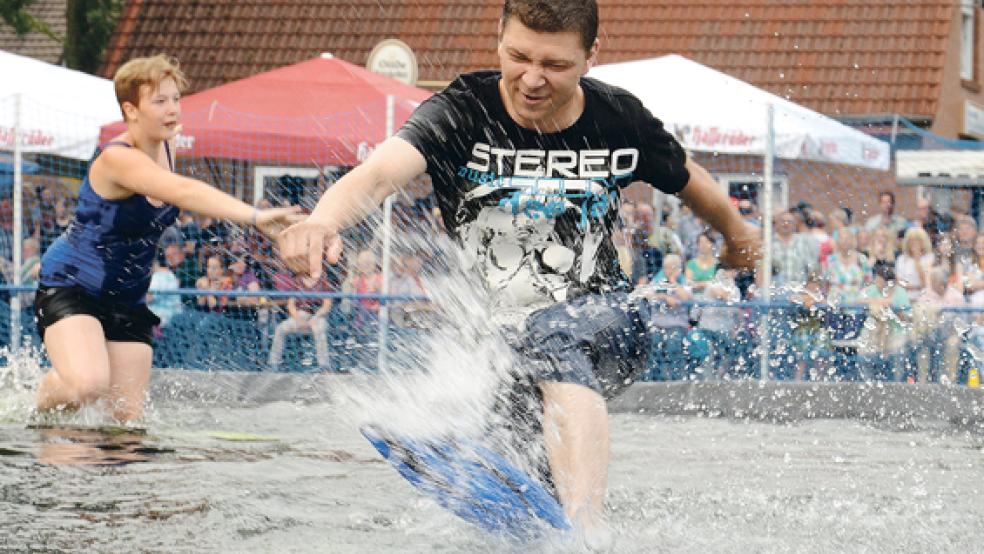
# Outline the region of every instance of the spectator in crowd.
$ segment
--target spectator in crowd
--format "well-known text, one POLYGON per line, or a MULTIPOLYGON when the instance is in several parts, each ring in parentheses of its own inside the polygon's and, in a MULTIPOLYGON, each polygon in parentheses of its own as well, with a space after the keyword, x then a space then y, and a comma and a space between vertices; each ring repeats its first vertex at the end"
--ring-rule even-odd
POLYGON ((4 260, 9 264, 13 257, 13 251, 14 247, 12 230, 13 224, 12 214, 9 204, 9 200, 0 200, 0 260, 4 260))
POLYGON ((863 228, 855 228, 856 244, 856 250, 863 253, 868 251, 869 245, 869 235, 867 231, 863 228))
POLYGON ((954 240, 953 248, 954 262, 956 266, 962 274, 975 264, 976 259, 975 252, 975 244, 978 234, 976 221, 971 217, 967 215, 962 215, 956 218, 953 236, 954 240))
MULTIPOLYGON (((376 255, 370 250, 362 250, 356 257, 354 266, 343 286, 343 291, 347 294, 354 294, 365 295, 380 294, 382 289, 382 274, 379 270, 376 255)), ((357 329, 362 329, 376 320, 380 305, 380 301, 372 298, 361 298, 354 302, 347 303, 352 313, 352 320, 357 329)))
POLYGON ((702 292, 707 285, 714 279, 717 271, 717 259, 714 249, 714 244, 713 237, 706 232, 699 235, 697 241, 697 255, 693 258, 687 261, 685 273, 687 284, 691 287, 694 292, 702 292))
POLYGON ((634 272, 633 279, 636 284, 648 283, 661 269, 666 252, 654 246, 651 239, 653 231, 653 210, 649 204, 634 204, 631 210, 632 216, 631 239, 630 243, 633 254, 633 268, 634 272))
POLYGON ((184 247, 185 239, 181 232, 179 222, 175 222, 164 230, 161 235, 161 237, 158 242, 158 249, 166 248, 168 245, 175 244, 182 248, 184 247))
POLYGON ((229 237, 229 228, 223 221, 217 220, 207 216, 199 216, 199 225, 200 231, 198 249, 199 263, 207 262, 207 258, 216 255, 224 255, 226 248, 226 242, 229 237))
MULTIPOLYGON (((34 194, 35 202, 30 202, 30 198, 24 198, 26 204, 30 205, 29 211, 31 215, 31 218, 35 225, 34 235, 40 239, 44 238, 45 227, 51 225, 54 212, 54 206, 56 194, 56 185, 46 179, 36 184, 34 190, 34 194)), ((29 185, 25 182, 25 192, 30 191, 29 185)))
MULTIPOLYGON (((419 297, 426 297, 428 293, 422 274, 422 262, 418 253, 413 250, 409 250, 399 257, 394 265, 394 271, 389 284, 389 294, 398 296, 419 297)), ((417 300, 401 300, 390 306, 394 314, 401 313, 404 327, 413 326, 418 323, 417 317, 431 313, 433 307, 428 300, 422 298, 417 300)), ((401 317, 397 316, 393 319, 398 322, 401 317)))
POLYGON ((691 290, 686 286, 682 268, 682 262, 679 254, 669 254, 664 259, 663 268, 650 284, 637 289, 657 305, 649 322, 657 329, 654 335, 651 353, 650 378, 656 380, 677 380, 685 378, 684 363, 686 356, 684 349, 684 342, 689 326, 689 308, 682 303, 692 300, 693 296, 691 290))
POLYGON ((863 288, 871 279, 871 269, 866 257, 857 250, 857 236, 859 232, 856 228, 843 228, 839 234, 835 246, 835 251, 829 256, 825 275, 829 288, 827 294, 828 302, 838 308, 829 314, 828 320, 835 357, 834 364, 837 369, 838 377, 852 380, 860 377, 858 371, 859 367, 855 360, 860 332, 865 316, 864 312, 848 306, 859 302, 863 288))
MULTIPOLYGON (((22 241, 22 261, 19 278, 22 286, 36 287, 38 283, 38 278, 40 270, 40 249, 38 240, 32 237, 28 237, 22 241)), ((33 311, 33 304, 34 292, 24 292, 19 295, 21 303, 21 308, 33 311)))
POLYGON ((789 293, 789 301, 796 307, 789 316, 790 330, 790 349, 793 359, 793 372, 790 378, 797 381, 806 379, 819 380, 826 372, 824 367, 828 361, 825 355, 829 350, 829 333, 825 326, 829 310, 826 306, 826 295, 827 283, 823 274, 819 270, 809 272, 802 287, 789 293))
POLYGON ((954 286, 950 284, 950 276, 945 266, 934 266, 929 273, 929 284, 919 299, 925 304, 935 305, 939 307, 953 307, 965 305, 964 297, 954 286))
POLYGON ((687 285, 685 274, 682 270, 682 259, 679 254, 668 254, 664 261, 663 268, 657 273, 652 282, 655 285, 660 285, 668 283, 675 285, 687 285), (671 263, 667 267, 667 262, 671 263))
MULTIPOLYGON (((868 377, 878 380, 898 381, 902 374, 896 370, 902 365, 900 358, 905 346, 908 330, 906 323, 911 302, 908 292, 896 283, 894 264, 886 260, 877 260, 873 265, 873 281, 863 292, 860 302, 868 305, 868 314, 861 335, 859 353, 867 358, 869 362, 861 365, 872 368, 868 377)), ((878 227, 891 237, 893 233, 888 227, 878 227)))
POLYGON ((971 266, 967 268, 964 274, 964 289, 972 305, 984 307, 984 234, 980 234, 975 241, 974 258, 974 262, 971 266))
POLYGON ((176 294, 154 294, 161 291, 173 291, 181 287, 177 277, 166 264, 162 264, 159 259, 155 259, 152 266, 151 280, 146 298, 147 306, 161 321, 159 331, 166 327, 174 316, 182 312, 182 298, 176 294))
POLYGON ((937 238, 934 267, 943 267, 949 276, 948 286, 952 286, 963 292, 965 282, 962 265, 958 264, 955 252, 955 242, 950 233, 940 233, 937 238))
POLYGON ((952 218, 948 215, 938 213, 932 206, 930 199, 925 197, 917 198, 915 212, 911 222, 910 227, 919 227, 925 230, 930 238, 931 243, 935 244, 938 235, 949 231, 953 224, 952 218))
POLYGON ((927 286, 929 270, 933 267, 935 260, 930 237, 927 231, 921 227, 913 227, 906 231, 902 241, 901 253, 896 260, 895 272, 898 283, 906 289, 910 294, 917 295, 927 286))
POLYGON ((874 267, 876 263, 883 262, 892 265, 893 269, 892 273, 894 282, 894 269, 898 253, 898 242, 897 235, 891 228, 882 226, 875 229, 870 234, 867 248, 865 252, 869 262, 874 267))
MULTIPOLYGON (((282 360, 286 336, 290 334, 311 334, 315 340, 316 355, 320 370, 326 371, 330 370, 329 361, 328 326, 327 318, 332 306, 332 298, 307 298, 291 296, 287 302, 288 318, 278 324, 275 330, 269 356, 269 365, 271 370, 278 371, 282 360)), ((313 278, 307 275, 293 281, 291 289, 301 292, 330 292, 334 290, 328 279, 329 272, 325 272, 321 278, 313 278)))
MULTIPOLYGON (((206 261, 206 274, 199 278, 194 287, 201 290, 222 291, 232 290, 232 283, 227 268, 221 255, 216 254, 209 257, 206 261)), ((228 296, 211 294, 197 297, 197 306, 200 311, 221 312, 228 302, 228 296)))
POLYGON ((420 256, 415 252, 410 250, 400 256, 394 266, 394 270, 392 278, 389 284, 389 293, 393 295, 410 296, 427 296, 426 287, 421 272, 422 266, 420 256))
MULTIPOLYGON (((678 237, 680 238, 683 249, 682 253, 685 259, 691 259, 698 256, 698 245, 699 237, 706 232, 709 232, 709 226, 687 206, 682 204, 675 228, 678 237)), ((713 242, 716 247, 718 240, 715 239, 713 242)), ((713 233, 710 237, 714 238, 713 233)))
POLYGON ((975 242, 975 264, 968 269, 964 276, 964 286, 968 304, 978 310, 970 316, 971 326, 968 336, 968 349, 975 358, 984 357, 984 234, 979 234, 975 242))
POLYGON ((829 228, 829 235, 832 240, 836 240, 841 229, 851 226, 851 212, 847 207, 840 206, 830 211, 826 220, 829 228))
POLYGON ((832 209, 827 216, 827 231, 828 240, 820 242, 820 265, 823 266, 827 264, 827 258, 834 249, 834 244, 839 236, 841 229, 852 228, 851 221, 851 210, 841 207, 832 209))
MULTIPOLYGON (((710 347, 708 359, 713 376, 723 377, 729 369, 731 357, 730 353, 737 322, 737 308, 722 306, 703 306, 694 311, 699 327, 710 347)), ((734 303, 740 301, 740 294, 734 279, 736 271, 729 269, 718 269, 714 278, 707 283, 700 298, 704 301, 734 303)))
MULTIPOLYGON (((241 292, 257 292, 261 290, 260 283, 253 269, 248 251, 240 249, 232 252, 230 262, 228 267, 231 285, 230 290, 241 292)), ((261 297, 255 296, 234 296, 228 304, 224 312, 226 316, 241 320, 258 321, 258 308, 261 302, 261 297)))
POLYGON ((921 383, 941 381, 951 383, 955 382, 959 339, 954 326, 959 317, 952 312, 944 312, 945 308, 965 306, 964 296, 949 283, 951 277, 946 267, 936 265, 927 274, 928 285, 914 304, 913 315, 913 328, 916 344, 914 365, 918 370, 917 380, 921 383))
POLYGON ((871 269, 866 256, 857 250, 857 230, 852 228, 846 228, 841 230, 835 245, 835 249, 828 259, 826 275, 829 286, 828 298, 831 303, 838 304, 848 304, 856 302, 860 297, 862 288, 871 280, 871 269))
MULTIPOLYGON (((176 224, 184 240, 183 247, 185 254, 189 257, 194 258, 200 241, 201 231, 199 227, 194 214, 186 210, 182 210, 179 214, 176 224)), ((267 206, 257 206, 261 209, 266 209, 273 206, 265 205, 267 206)))
POLYGON ((871 217, 865 222, 864 227, 866 231, 871 232, 880 227, 889 227, 897 236, 901 233, 909 226, 909 222, 903 217, 895 213, 896 199, 894 192, 886 190, 879 192, 879 213, 871 217))
POLYGON ((43 209, 41 213, 40 236, 41 241, 40 248, 42 253, 46 251, 53 241, 66 231, 72 219, 72 212, 65 194, 61 194, 54 197, 52 203, 53 211, 49 213, 47 210, 43 209))
POLYGON ((664 256, 667 254, 680 254, 683 250, 683 245, 680 240, 673 231, 665 226, 667 222, 656 223, 656 216, 653 207, 645 203, 636 204, 635 214, 638 231, 645 232, 646 240, 650 246, 662 252, 664 256))
POLYGON ((811 235, 795 233, 797 222, 797 215, 791 211, 785 211, 778 215, 775 222, 775 233, 772 245, 772 266, 776 285, 782 287, 789 287, 802 285, 806 280, 808 273, 819 270, 819 247, 816 241, 811 235))
POLYGON ((40 250, 39 241, 33 237, 27 237, 22 242, 22 261, 20 271, 19 279, 22 285, 29 286, 36 286, 40 268, 40 250))
POLYGON ((740 214, 745 222, 757 227, 761 227, 761 223, 756 204, 750 198, 739 198, 737 205, 740 214))
POLYGON ((826 258, 833 250, 834 240, 831 233, 827 232, 829 227, 827 218, 820 210, 809 210, 804 223, 805 229, 804 233, 814 238, 817 243, 818 255, 821 261, 822 266, 825 262, 826 258))
POLYGON ((623 201, 619 214, 623 225, 622 226, 630 236, 635 230, 637 226, 636 211, 636 204, 629 201, 623 201))
MULTIPOLYGON (((187 256, 185 251, 180 245, 172 244, 164 248, 164 252, 165 264, 175 276, 178 280, 180 288, 192 289, 196 287, 198 272, 197 264, 194 259, 187 256)), ((191 296, 180 298, 185 305, 193 305, 195 302, 191 296)))

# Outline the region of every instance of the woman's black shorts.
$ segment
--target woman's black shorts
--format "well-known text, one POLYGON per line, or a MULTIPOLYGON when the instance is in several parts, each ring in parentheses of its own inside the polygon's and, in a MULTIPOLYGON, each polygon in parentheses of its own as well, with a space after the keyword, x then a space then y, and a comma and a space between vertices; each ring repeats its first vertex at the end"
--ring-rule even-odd
POLYGON ((140 342, 152 345, 154 327, 160 324, 160 320, 143 303, 135 306, 110 302, 92 297, 80 286, 64 287, 47 287, 42 285, 38 288, 34 304, 39 334, 43 339, 46 329, 63 318, 74 315, 88 315, 94 317, 101 323, 106 340, 120 342, 140 342))

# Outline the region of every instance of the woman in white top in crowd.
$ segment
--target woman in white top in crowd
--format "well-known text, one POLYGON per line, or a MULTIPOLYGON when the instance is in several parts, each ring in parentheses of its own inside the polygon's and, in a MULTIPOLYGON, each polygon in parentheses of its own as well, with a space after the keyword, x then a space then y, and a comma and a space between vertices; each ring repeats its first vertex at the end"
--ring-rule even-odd
POLYGON ((896 280, 910 293, 917 294, 928 285, 928 273, 934 264, 935 260, 930 239, 928 233, 920 227, 913 227, 906 232, 902 241, 902 252, 896 260, 896 280))
POLYGON ((969 296, 970 303, 975 306, 984 307, 984 234, 977 236, 975 241, 974 252, 974 264, 968 267, 964 277, 964 285, 965 291, 969 296))

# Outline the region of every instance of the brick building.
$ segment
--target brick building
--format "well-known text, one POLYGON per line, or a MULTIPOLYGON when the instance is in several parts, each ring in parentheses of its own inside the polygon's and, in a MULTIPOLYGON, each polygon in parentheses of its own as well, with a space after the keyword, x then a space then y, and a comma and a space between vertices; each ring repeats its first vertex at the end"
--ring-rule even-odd
MULTIPOLYGON (((981 85, 981 3, 968 0, 659 0, 601 0, 601 64, 677 53, 884 138, 894 135, 902 146, 918 140, 907 132, 893 133, 894 113, 942 136, 984 138, 984 132, 964 124, 984 103, 981 85)), ((372 48, 383 39, 398 38, 413 48, 419 64, 418 85, 436 90, 459 72, 495 66, 496 27, 501 0, 256 0, 250 1, 128 0, 106 55, 102 73, 108 76, 129 57, 165 51, 180 58, 196 91, 328 52, 357 64, 364 64, 372 48)), ((875 200, 875 189, 895 186, 892 175, 824 164, 779 162, 777 170, 789 187, 789 203, 805 198, 825 208, 844 201, 861 213, 875 200)), ((721 174, 755 176, 761 167, 760 159, 729 156, 698 156, 710 169, 721 174)), ((912 192, 904 191, 900 207, 904 212, 912 201, 912 192)))

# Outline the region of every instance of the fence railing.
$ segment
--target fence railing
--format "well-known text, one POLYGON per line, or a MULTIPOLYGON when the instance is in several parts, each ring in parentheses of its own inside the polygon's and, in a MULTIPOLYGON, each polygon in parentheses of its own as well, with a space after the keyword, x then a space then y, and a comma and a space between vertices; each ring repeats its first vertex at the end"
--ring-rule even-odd
MULTIPOLYGON (((891 381, 979 385, 978 370, 984 362, 984 309, 969 307, 928 308, 918 305, 902 309, 870 311, 866 305, 833 306, 820 303, 809 307, 789 302, 725 302, 691 301, 674 308, 686 314, 671 325, 659 324, 653 334, 650 361, 640 380, 711 380, 748 378, 776 380, 891 381), (762 351, 763 343, 769 350, 766 356, 762 351)), ((154 292, 160 298, 150 304, 164 322, 155 332, 155 367, 210 370, 351 372, 376 370, 379 357, 379 307, 388 303, 391 314, 402 314, 401 307, 427 299, 413 296, 268 290, 250 291, 179 289, 154 292), (316 310, 318 301, 332 300, 327 316, 306 322, 291 321, 286 305, 289 298, 312 302, 311 311, 316 310), (220 297, 221 303, 199 305, 199 298, 220 297)), ((20 294, 21 344, 40 346, 30 300, 33 290, 27 287, 0 286, 0 345, 10 345, 13 319, 10 298, 20 294)), ((429 330, 414 320, 396 315, 385 322, 386 349, 397 359, 408 342, 421 341, 429 330)), ((47 363, 42 349, 38 349, 43 364, 47 363)), ((665 315, 656 309, 654 317, 665 315)))

